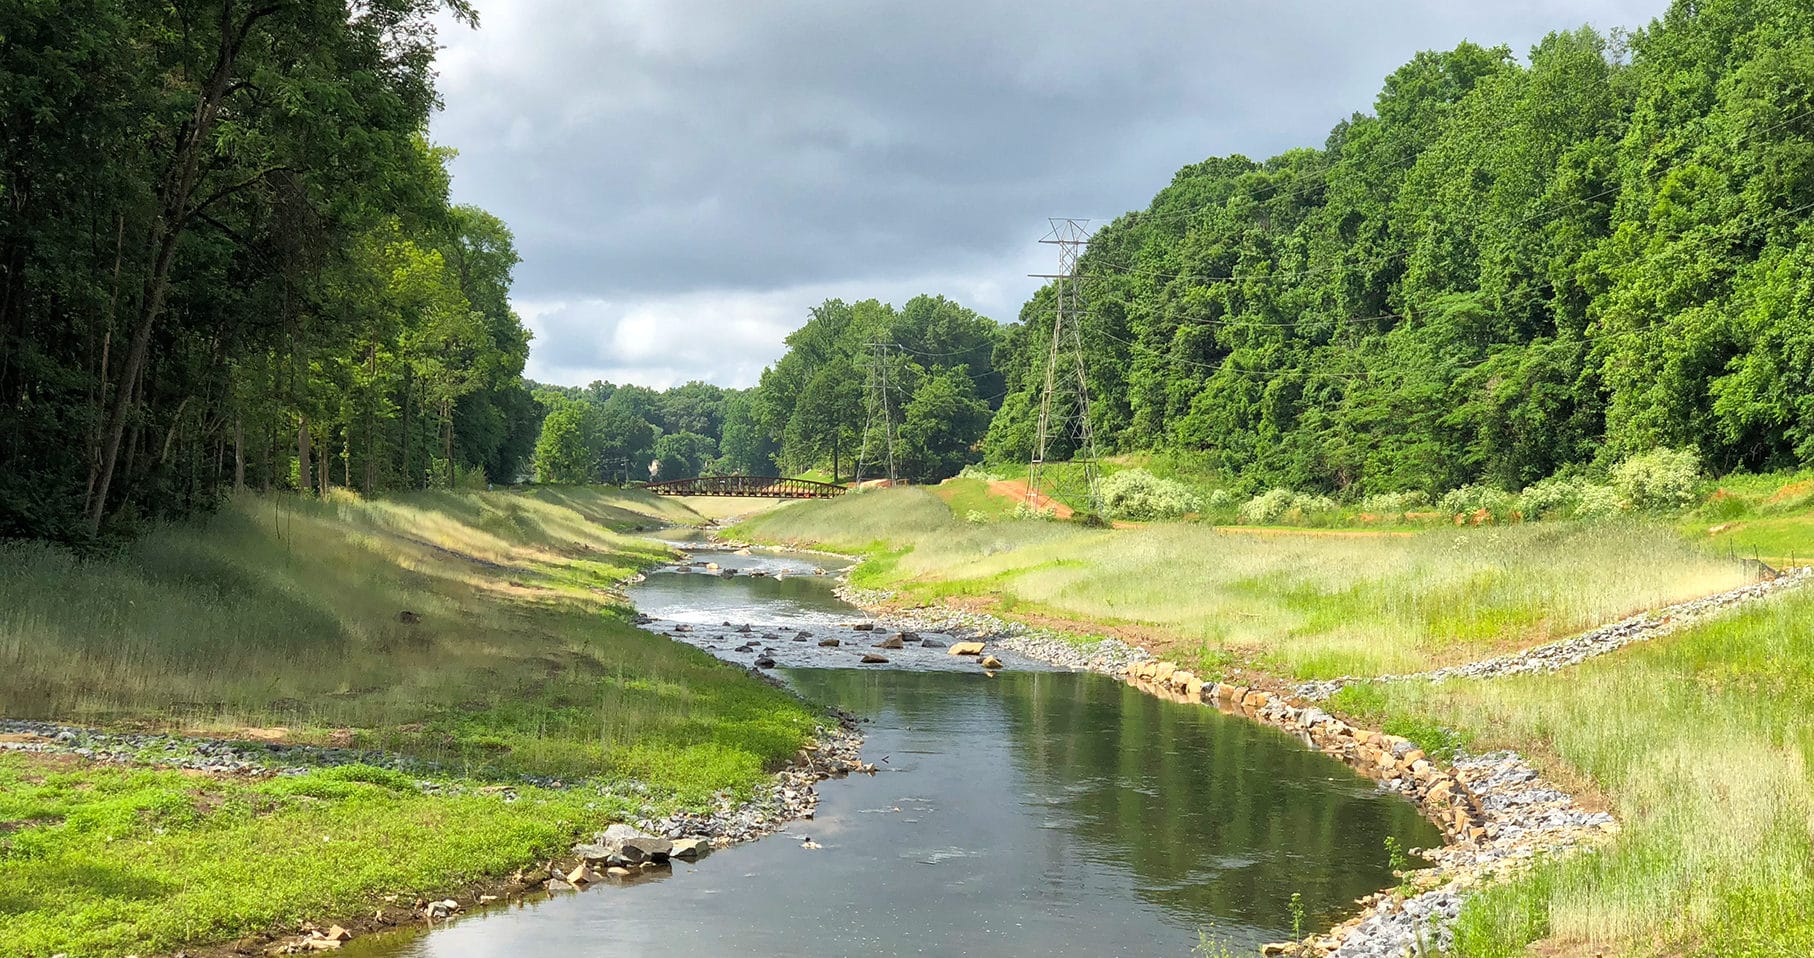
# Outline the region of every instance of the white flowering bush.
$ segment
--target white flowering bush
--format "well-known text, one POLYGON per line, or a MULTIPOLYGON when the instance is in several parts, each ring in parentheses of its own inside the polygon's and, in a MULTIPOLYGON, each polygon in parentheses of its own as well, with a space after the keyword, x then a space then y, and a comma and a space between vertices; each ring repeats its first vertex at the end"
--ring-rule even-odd
POLYGON ((1105 514, 1115 518, 1137 520, 1153 520, 1173 518, 1202 510, 1202 500, 1186 486, 1175 481, 1160 478, 1143 469, 1128 469, 1114 473, 1101 481, 1100 490, 1105 514))
POLYGON ((1573 515, 1578 518, 1603 518, 1612 516, 1623 510, 1626 504, 1617 489, 1610 485, 1588 483, 1581 486, 1574 505, 1573 515))
POLYGON ((1510 493, 1492 486, 1468 484, 1449 491, 1440 498, 1437 504, 1438 510, 1448 515, 1474 515, 1483 510, 1489 515, 1499 519, 1508 518, 1515 510, 1517 499, 1510 493))
POLYGON ((1429 504, 1428 495, 1419 490, 1374 494, 1363 499, 1359 506, 1362 512, 1383 516, 1401 516, 1407 512, 1427 508, 1429 504))
POLYGON ((1238 517, 1243 524, 1259 524, 1300 523, 1317 519, 1335 513, 1339 508, 1333 500, 1325 496, 1299 493, 1285 489, 1273 489, 1251 498, 1238 509, 1238 517))
POLYGON ((1692 449, 1675 450, 1660 447, 1628 459, 1614 467, 1611 474, 1612 485, 1630 506, 1640 509, 1676 509, 1694 503, 1700 478, 1700 465, 1697 452, 1692 449))
POLYGON ((1579 478, 1550 477, 1526 487, 1518 496, 1517 508, 1527 520, 1535 520, 1573 515, 1577 512, 1583 489, 1590 484, 1579 478))

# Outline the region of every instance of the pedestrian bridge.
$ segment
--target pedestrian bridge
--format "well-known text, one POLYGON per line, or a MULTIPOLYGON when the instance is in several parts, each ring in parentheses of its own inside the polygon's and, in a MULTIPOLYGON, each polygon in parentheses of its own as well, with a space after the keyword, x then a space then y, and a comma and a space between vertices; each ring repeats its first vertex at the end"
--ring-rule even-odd
POLYGON ((745 476, 744 475, 699 477, 648 483, 644 488, 657 495, 686 496, 750 497, 788 499, 814 499, 835 497, 845 493, 846 487, 834 484, 793 478, 745 476))

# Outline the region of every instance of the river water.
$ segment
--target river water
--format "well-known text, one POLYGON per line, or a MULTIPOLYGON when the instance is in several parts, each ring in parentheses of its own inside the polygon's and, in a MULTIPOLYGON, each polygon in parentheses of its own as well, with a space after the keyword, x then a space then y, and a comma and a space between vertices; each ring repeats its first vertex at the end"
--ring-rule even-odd
POLYGON ((1008 668, 991 676, 937 647, 883 651, 888 664, 859 664, 878 636, 849 627, 863 615, 833 596, 828 561, 792 555, 699 554, 720 568, 655 572, 631 594, 639 607, 684 640, 744 665, 764 654, 801 694, 864 716, 864 758, 882 771, 822 783, 817 816, 767 838, 681 864, 665 879, 602 887, 478 913, 432 933, 365 939, 351 953, 396 958, 610 955, 688 956, 899 955, 1188 955, 1206 937, 1240 953, 1262 943, 1309 932, 1351 913, 1353 899, 1392 884, 1385 839, 1411 847, 1439 845, 1441 836, 1410 805, 1281 732, 1209 708, 1162 701, 1103 676, 1051 671, 1006 656, 1008 668))

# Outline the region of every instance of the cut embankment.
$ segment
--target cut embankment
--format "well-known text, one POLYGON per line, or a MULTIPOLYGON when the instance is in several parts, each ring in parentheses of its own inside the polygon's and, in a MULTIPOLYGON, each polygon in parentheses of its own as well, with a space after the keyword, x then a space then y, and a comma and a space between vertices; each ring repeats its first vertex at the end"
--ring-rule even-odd
POLYGON ((702 653, 635 628, 618 590, 642 568, 666 558, 668 550, 630 532, 701 518, 684 503, 635 493, 556 487, 523 493, 425 493, 369 502, 345 496, 326 503, 247 495, 204 522, 156 529, 110 558, 85 558, 42 545, 0 545, 0 711, 9 717, 320 745, 369 752, 373 762, 271 778, 97 765, 66 754, 0 754, 0 938, 7 953, 122 955, 289 927, 305 918, 367 913, 374 897, 447 891, 522 864, 616 818, 710 804, 718 790, 750 791, 812 736, 817 718, 805 704, 702 653))

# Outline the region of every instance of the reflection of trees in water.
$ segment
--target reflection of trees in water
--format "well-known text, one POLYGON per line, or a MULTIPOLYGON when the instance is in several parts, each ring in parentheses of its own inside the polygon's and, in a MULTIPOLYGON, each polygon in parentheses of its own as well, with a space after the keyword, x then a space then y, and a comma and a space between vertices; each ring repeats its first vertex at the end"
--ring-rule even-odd
POLYGON ((1128 864, 1141 879, 1141 893, 1167 908, 1191 915, 1221 916, 1257 926, 1290 930, 1289 898, 1298 892, 1311 918, 1329 922, 1350 911, 1355 898, 1392 883, 1383 840, 1393 834, 1409 845, 1439 844, 1440 834, 1406 801, 1380 793, 1335 760, 1308 749, 1281 732, 1201 706, 1167 702, 1106 678, 1085 675, 1081 681, 1053 681, 1028 673, 1000 685, 1014 706, 1004 710, 1017 743, 1012 753, 1031 782, 1058 793, 1064 785, 1088 784, 1068 791, 1069 828, 1102 856, 1128 864))
POLYGON ((1187 924, 1248 925, 1276 938, 1290 931, 1289 897, 1299 892, 1311 922, 1327 924, 1351 911, 1353 899, 1391 884, 1383 839, 1394 834, 1408 846, 1437 844, 1441 837, 1408 802, 1380 793, 1333 759, 1310 751, 1282 733, 1204 707, 1165 702, 1103 677, 1007 672, 985 683, 968 676, 916 673, 811 672, 798 675, 808 697, 834 701, 862 715, 879 716, 923 730, 982 722, 974 695, 987 696, 989 732, 1003 737, 1024 789, 1051 802, 1047 809, 1069 840, 1052 854, 1127 869, 1135 878, 1133 892, 1187 924))

